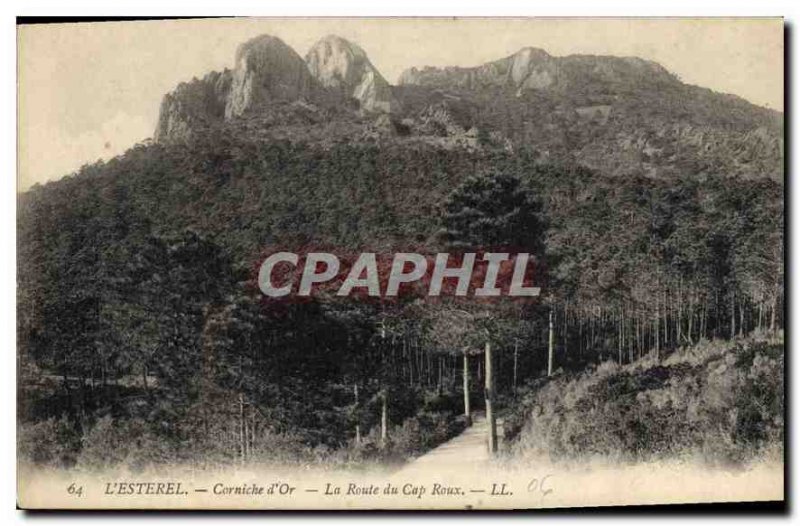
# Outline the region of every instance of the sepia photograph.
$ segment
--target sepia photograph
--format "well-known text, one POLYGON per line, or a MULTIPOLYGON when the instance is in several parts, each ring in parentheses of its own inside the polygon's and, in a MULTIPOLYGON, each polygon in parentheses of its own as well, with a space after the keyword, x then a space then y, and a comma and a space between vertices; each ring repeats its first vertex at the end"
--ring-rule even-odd
POLYGON ((54 21, 17 18, 16 371, 16 504, 23 510, 514 510, 751 503, 785 506, 786 413, 785 331, 787 323, 785 208, 784 40, 788 31, 783 18, 494 18, 490 17, 226 18, 54 21))

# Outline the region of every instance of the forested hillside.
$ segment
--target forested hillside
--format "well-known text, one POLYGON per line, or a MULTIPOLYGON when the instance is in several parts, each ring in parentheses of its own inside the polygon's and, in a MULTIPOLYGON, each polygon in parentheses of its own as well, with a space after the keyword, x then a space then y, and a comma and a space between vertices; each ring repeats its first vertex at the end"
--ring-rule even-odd
MULTIPOLYGON (((492 346, 501 412, 519 411, 514 396, 526 383, 553 375, 536 403, 550 399, 566 377, 611 361, 619 369, 647 357, 657 362, 699 342, 780 331, 784 324, 784 200, 781 115, 693 87, 694 98, 671 76, 655 89, 583 93, 574 82, 568 90, 499 95, 492 87, 405 85, 391 89, 396 99, 369 101, 379 106, 402 106, 402 113, 376 115, 347 106, 297 100, 274 102, 231 119, 205 120, 194 129, 183 128, 177 98, 166 99, 157 142, 148 141, 111 160, 89 165, 58 181, 34 187, 18 196, 18 335, 20 448, 24 459, 45 465, 94 467, 179 462, 213 465, 248 462, 403 460, 449 438, 465 426, 464 405, 482 408, 483 363, 474 356, 492 346), (467 309, 466 318, 447 306, 409 300, 392 304, 323 299, 277 307, 264 301, 255 281, 263 254, 281 247, 319 246, 344 251, 392 252, 412 246, 431 253, 459 246, 522 245, 539 258, 542 295, 536 302, 467 309)), ((281 62, 294 76, 303 61, 294 55, 281 62)))
POLYGON ((470 91, 458 87, 400 86, 395 90, 408 115, 428 115, 432 107, 438 110, 438 120, 448 122, 458 130, 478 129, 487 143, 533 150, 543 160, 577 162, 618 176, 643 175, 654 177, 674 177, 683 174, 725 174, 742 178, 783 178, 783 118, 779 113, 754 106, 736 97, 723 95, 701 88, 673 82, 656 90, 623 84, 601 84, 585 84, 582 89, 566 92, 526 91, 516 94, 495 86, 470 91))
POLYGON ((138 432, 168 449, 188 440, 226 444, 216 437, 228 433, 228 449, 220 454, 239 457, 259 444, 244 445, 235 436, 267 429, 276 434, 288 433, 304 444, 339 447, 354 436, 356 420, 365 434, 378 426, 380 394, 391 386, 390 422, 396 425, 433 403, 459 413, 460 349, 437 344, 436 324, 412 307, 387 313, 374 306, 314 303, 273 315, 260 307, 252 276, 261 251, 276 243, 321 243, 350 248, 387 248, 413 242, 438 249, 441 209, 450 191, 468 177, 496 170, 519 179, 526 192, 541 204, 540 219, 546 226, 547 300, 496 336, 502 392, 540 374, 546 366, 546 307, 551 305, 555 315, 556 367, 575 369, 610 359, 625 364, 647 353, 659 353, 706 338, 727 337, 782 325, 783 187, 769 179, 743 180, 723 175, 672 179, 617 178, 575 166, 542 164, 528 152, 467 152, 398 143, 336 145, 328 149, 286 141, 259 140, 233 126, 184 145, 142 145, 107 163, 84 167, 78 174, 19 196, 19 332, 22 388, 32 395, 21 411, 22 422, 58 421, 78 435, 88 433, 103 414, 140 427, 138 432), (209 421, 222 428, 209 436, 209 421))

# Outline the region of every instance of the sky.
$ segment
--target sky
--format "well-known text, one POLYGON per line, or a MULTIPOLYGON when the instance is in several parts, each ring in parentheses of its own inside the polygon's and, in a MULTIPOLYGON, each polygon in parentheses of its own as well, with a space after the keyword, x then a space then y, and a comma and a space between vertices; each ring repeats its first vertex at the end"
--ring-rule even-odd
POLYGON ((636 56, 658 62, 686 82, 737 95, 756 104, 783 111, 783 21, 779 19, 641 19, 389 18, 311 19, 233 18, 221 19, 53 24, 18 27, 18 190, 62 177, 86 163, 119 155, 132 145, 153 135, 162 96, 183 81, 232 66, 236 47, 248 38, 265 33, 280 37, 301 56, 321 37, 333 33, 361 45, 377 69, 393 84, 403 70, 413 66, 473 66, 510 55, 527 46, 539 47, 556 56, 579 54, 636 56))

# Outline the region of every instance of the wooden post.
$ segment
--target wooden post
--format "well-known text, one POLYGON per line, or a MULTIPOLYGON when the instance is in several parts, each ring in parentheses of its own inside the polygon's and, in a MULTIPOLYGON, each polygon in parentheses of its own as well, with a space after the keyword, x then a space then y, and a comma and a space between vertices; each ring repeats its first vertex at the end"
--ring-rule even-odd
POLYGON ((552 306, 549 313, 549 325, 548 348, 548 359, 547 372, 548 376, 551 376, 553 372, 554 344, 553 312, 552 306))
POLYGON ((469 380, 469 366, 468 355, 466 351, 463 352, 463 380, 464 402, 464 414, 467 427, 472 424, 470 405, 469 380))
POLYGON ((492 361, 491 343, 487 341, 485 345, 485 394, 486 416, 488 427, 488 448, 490 454, 494 454, 497 450, 497 440, 496 417, 493 406, 494 396, 494 383, 492 361))

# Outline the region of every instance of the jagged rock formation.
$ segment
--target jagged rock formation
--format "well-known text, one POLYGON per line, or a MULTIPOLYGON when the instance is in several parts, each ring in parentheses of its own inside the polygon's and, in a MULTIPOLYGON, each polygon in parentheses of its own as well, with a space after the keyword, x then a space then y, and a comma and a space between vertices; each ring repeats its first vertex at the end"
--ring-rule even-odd
POLYGON ((783 171, 783 116, 777 112, 751 104, 741 98, 682 83, 678 78, 656 63, 638 58, 579 55, 556 58, 537 48, 525 48, 511 56, 471 68, 460 67, 409 69, 402 74, 395 92, 406 113, 414 115, 419 122, 432 124, 435 130, 453 129, 452 122, 466 129, 475 126, 491 140, 480 143, 530 147, 544 161, 566 160, 583 164, 607 173, 667 176, 684 173, 708 173, 719 171, 741 178, 767 177, 781 179, 783 171), (447 120, 436 105, 446 100, 447 120))
POLYGON ((553 57, 542 49, 527 47, 510 56, 475 67, 451 67, 441 68, 427 67, 420 69, 413 67, 404 71, 399 78, 399 85, 415 85, 439 88, 479 89, 489 87, 509 88, 516 91, 552 89, 567 90, 581 84, 596 82, 636 82, 650 84, 657 82, 666 83, 677 82, 676 78, 658 64, 638 58, 601 56, 575 55, 564 57, 553 57))
POLYGON ((303 59, 291 48, 279 39, 269 35, 261 35, 241 44, 236 52, 234 69, 210 73, 203 78, 180 84, 174 91, 165 95, 161 104, 159 117, 154 136, 156 142, 187 139, 195 129, 214 123, 241 116, 248 112, 254 112, 274 102, 290 102, 300 100, 311 100, 322 96, 322 87, 310 74, 303 59))
POLYGON ((154 137, 157 142, 186 139, 199 127, 243 116, 262 113, 276 104, 303 101, 316 104, 336 105, 347 109, 350 99, 363 111, 391 113, 397 112, 400 107, 389 84, 373 65, 360 47, 339 37, 329 36, 322 39, 313 46, 305 60, 280 39, 269 35, 260 35, 240 45, 236 52, 234 69, 210 73, 202 78, 183 83, 163 98, 154 137))
POLYGON ((246 42, 237 48, 232 84, 225 111, 225 118, 232 118, 265 104, 276 101, 288 101, 314 98, 320 87, 309 72, 303 59, 290 47, 278 38, 263 34, 246 42))
POLYGON ((183 83, 164 97, 155 134, 155 141, 183 140, 202 127, 232 119, 256 136, 313 140, 326 145, 341 141, 371 142, 390 141, 420 142, 450 149, 531 148, 542 161, 575 161, 607 173, 662 175, 723 171, 735 177, 783 177, 783 115, 751 104, 739 98, 683 83, 659 64, 637 58, 579 55, 555 57, 540 49, 525 47, 513 55, 475 67, 411 68, 401 75, 399 85, 392 88, 376 69, 362 48, 340 37, 328 36, 315 43, 304 59, 279 39, 265 34, 242 44, 237 50, 235 68, 183 83))
POLYGON ((466 131, 453 117, 448 104, 444 100, 427 107, 417 115, 418 128, 428 135, 443 136, 451 136, 464 134, 466 131))
POLYGON ((309 71, 319 83, 346 96, 358 100, 361 108, 368 111, 394 112, 398 110, 398 104, 392 93, 391 87, 369 60, 364 50, 357 45, 335 35, 329 35, 318 41, 306 55, 306 61, 309 71))

